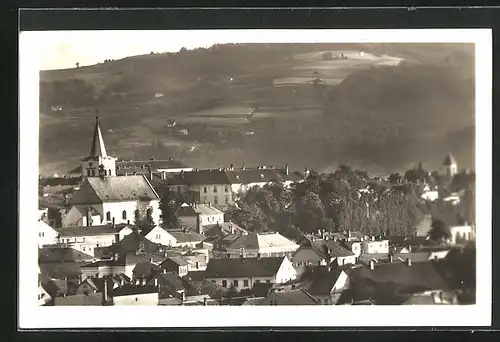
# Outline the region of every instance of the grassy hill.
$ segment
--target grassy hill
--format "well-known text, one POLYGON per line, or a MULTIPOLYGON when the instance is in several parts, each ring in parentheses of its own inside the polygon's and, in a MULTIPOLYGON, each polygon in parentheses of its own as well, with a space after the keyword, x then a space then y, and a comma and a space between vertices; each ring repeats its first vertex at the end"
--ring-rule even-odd
POLYGON ((358 165, 379 173, 402 169, 419 160, 437 169, 448 150, 455 154, 461 167, 474 168, 474 46, 450 44, 246 44, 242 45, 224 45, 172 54, 164 53, 132 57, 82 68, 41 72, 40 96, 40 166, 42 172, 64 172, 76 164, 88 151, 94 117, 98 112, 109 152, 123 158, 175 157, 198 167, 215 167, 231 164, 281 164, 287 161, 294 168, 313 167, 324 171, 341 163, 358 165), (189 130, 188 136, 180 136, 177 131, 166 127, 168 120, 175 120, 179 127, 189 130), (337 56, 344 54, 347 58, 340 60, 324 59, 325 51, 337 56), (63 111, 52 111, 50 106, 63 106, 63 111), (314 77, 324 81, 320 85, 314 83, 314 77))

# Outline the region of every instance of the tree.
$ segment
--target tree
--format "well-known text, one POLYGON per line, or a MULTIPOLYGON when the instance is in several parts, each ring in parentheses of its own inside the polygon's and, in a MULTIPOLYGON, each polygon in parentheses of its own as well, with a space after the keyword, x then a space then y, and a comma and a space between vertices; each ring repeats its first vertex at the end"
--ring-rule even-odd
POLYGON ((428 234, 431 239, 437 242, 444 242, 451 238, 451 233, 448 225, 442 220, 433 218, 431 226, 431 228, 428 234))
POLYGON ((76 62, 76 67, 79 68, 80 64, 79 62, 76 62))
POLYGON ((174 193, 169 191, 167 191, 162 197, 160 201, 160 209, 162 213, 163 225, 169 227, 175 228, 179 227, 178 215, 177 214, 178 210, 183 202, 182 198, 174 193))

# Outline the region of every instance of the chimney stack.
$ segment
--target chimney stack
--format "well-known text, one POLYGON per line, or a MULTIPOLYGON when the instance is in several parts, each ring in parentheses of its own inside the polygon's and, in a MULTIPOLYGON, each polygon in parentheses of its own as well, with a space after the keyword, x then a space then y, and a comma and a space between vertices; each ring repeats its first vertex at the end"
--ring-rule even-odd
POLYGON ((246 168, 245 164, 242 165, 242 170, 245 170, 246 168))
POLYGON ((412 265, 411 258, 407 258, 406 261, 408 266, 411 266, 412 265))
POLYGON ((234 170, 234 166, 232 163, 230 166, 230 171, 233 171, 234 170))
POLYGON ((230 223, 229 221, 228 226, 229 224, 230 234, 235 234, 235 229, 231 221, 230 223))
POLYGON ((161 179, 164 180, 166 179, 166 173, 167 172, 163 171, 161 173, 161 179))
POLYGON ((184 179, 185 177, 184 170, 181 170, 180 175, 181 179, 184 179))
POLYGON ((393 256, 391 252, 388 257, 389 261, 389 263, 393 263, 393 256))
POLYGON ((108 280, 106 276, 103 280, 104 281, 103 298, 103 305, 105 305, 107 303, 108 299, 108 280))
POLYGON ((197 233, 201 235, 203 234, 203 229, 201 221, 201 213, 197 212, 199 213, 196 213, 196 223, 197 233))
POLYGON ((371 239, 373 241, 375 241, 375 236, 372 236, 371 239))
POLYGON ((370 260, 369 265, 371 270, 374 270, 374 260, 370 260))
POLYGON ((130 220, 127 220, 127 225, 130 225, 130 220))
POLYGON ((284 171, 285 169, 285 174, 288 175, 289 175, 289 168, 287 162, 285 165, 284 171))
POLYGON ((208 304, 208 298, 205 297, 203 300, 204 307, 205 306, 209 305, 208 304))
POLYGON ((154 285, 157 289, 159 286, 158 279, 159 278, 155 277, 154 281, 154 285))
POLYGON ((112 220, 112 227, 115 228, 115 217, 113 217, 112 220))
POLYGON ((184 297, 186 296, 184 291, 183 293, 182 291, 182 302, 185 302, 186 298, 184 297))

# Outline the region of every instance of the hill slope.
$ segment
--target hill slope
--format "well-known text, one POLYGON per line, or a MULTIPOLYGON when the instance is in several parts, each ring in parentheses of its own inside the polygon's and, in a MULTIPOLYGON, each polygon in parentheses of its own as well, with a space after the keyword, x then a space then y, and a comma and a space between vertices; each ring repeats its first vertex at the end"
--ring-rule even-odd
POLYGON ((214 167, 231 164, 280 164, 288 161, 292 167, 301 168, 305 165, 323 170, 341 163, 358 165, 374 171, 386 172, 407 167, 418 159, 435 168, 440 167, 442 156, 450 151, 455 154, 461 167, 474 168, 474 85, 473 46, 453 44, 249 44, 245 45, 219 46, 174 54, 156 54, 133 57, 83 68, 41 72, 40 163, 42 172, 64 172, 76 164, 88 151, 94 115, 99 114, 109 152, 124 158, 175 157, 199 167, 214 167), (169 119, 177 121, 177 127, 188 129, 189 135, 183 136, 165 126, 169 119), (343 60, 324 59, 325 51, 346 56, 343 60), (63 111, 51 110, 51 106, 62 106, 63 111), (313 82, 315 77, 324 81, 318 85, 313 82))

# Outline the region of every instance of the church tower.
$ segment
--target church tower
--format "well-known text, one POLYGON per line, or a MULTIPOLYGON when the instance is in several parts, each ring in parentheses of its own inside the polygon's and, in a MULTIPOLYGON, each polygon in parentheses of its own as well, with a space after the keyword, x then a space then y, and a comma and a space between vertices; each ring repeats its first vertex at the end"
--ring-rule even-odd
POLYGON ((456 161, 450 152, 446 157, 443 163, 445 168, 445 172, 446 176, 451 177, 453 177, 457 172, 457 165, 456 161))
POLYGON ((112 176, 116 176, 116 158, 107 155, 105 146, 101 131, 99 124, 98 118, 97 116, 92 140, 92 144, 88 156, 82 160, 82 176, 85 177, 112 176))

